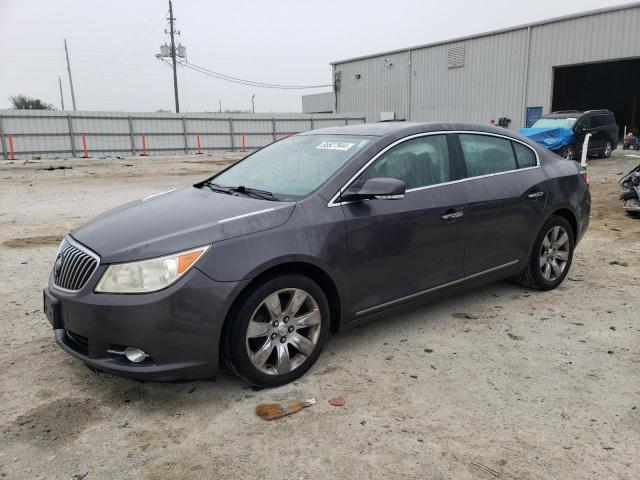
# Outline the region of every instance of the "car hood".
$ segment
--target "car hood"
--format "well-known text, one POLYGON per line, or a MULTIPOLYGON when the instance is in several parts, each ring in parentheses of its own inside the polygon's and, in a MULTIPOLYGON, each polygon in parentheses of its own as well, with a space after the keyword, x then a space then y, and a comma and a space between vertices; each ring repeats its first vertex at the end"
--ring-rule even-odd
POLYGON ((102 263, 122 262, 156 257, 280 226, 287 221, 295 207, 295 203, 284 203, 213 192, 205 188, 189 187, 154 195, 121 206, 97 216, 70 233, 75 239, 100 255, 102 263))
POLYGON ((575 141, 575 135, 571 129, 559 127, 548 127, 544 128, 523 128, 519 130, 520 134, 531 139, 546 148, 552 150, 558 149, 575 141))

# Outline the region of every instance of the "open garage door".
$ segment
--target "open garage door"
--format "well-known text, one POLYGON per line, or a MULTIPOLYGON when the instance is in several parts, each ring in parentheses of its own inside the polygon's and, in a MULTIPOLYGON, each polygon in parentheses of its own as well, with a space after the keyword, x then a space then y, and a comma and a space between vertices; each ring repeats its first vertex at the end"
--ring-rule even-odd
POLYGON ((640 59, 622 60, 562 67, 554 67, 554 76, 552 106, 552 111, 563 110, 587 110, 604 108, 614 112, 619 129, 619 136, 623 135, 624 127, 637 133, 640 127, 640 59))

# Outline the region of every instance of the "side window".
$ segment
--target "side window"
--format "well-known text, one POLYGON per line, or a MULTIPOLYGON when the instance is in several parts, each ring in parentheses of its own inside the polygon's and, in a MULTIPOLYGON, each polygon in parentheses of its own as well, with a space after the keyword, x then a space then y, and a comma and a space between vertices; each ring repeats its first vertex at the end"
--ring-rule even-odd
POLYGON ((484 135, 472 134, 460 134, 459 137, 463 152, 467 171, 467 176, 471 177, 484 175, 506 171, 515 170, 517 167, 514 151, 511 145, 511 141, 503 138, 484 135))
POLYGON ((600 127, 604 126, 606 122, 604 116, 598 115, 596 115, 591 117, 591 127, 593 128, 600 127))
POLYGON ((591 117, 587 115, 581 118, 576 126, 576 131, 581 132, 579 131, 583 129, 587 129, 587 130, 591 128, 591 117))
POLYGON ((518 168, 524 168, 531 167, 536 165, 536 158, 535 154, 532 149, 518 142, 512 142, 516 153, 518 168))
POLYGON ((371 178, 382 177, 389 177, 404 181, 407 189, 417 188, 450 181, 450 170, 447 139, 445 135, 429 135, 408 140, 387 151, 369 166, 352 185, 350 189, 361 188, 365 181, 371 178))

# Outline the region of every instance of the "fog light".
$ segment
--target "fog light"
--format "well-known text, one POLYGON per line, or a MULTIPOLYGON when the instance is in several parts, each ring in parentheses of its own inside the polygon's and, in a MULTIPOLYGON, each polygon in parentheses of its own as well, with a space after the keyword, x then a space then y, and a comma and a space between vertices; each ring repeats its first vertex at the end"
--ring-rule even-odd
POLYGON ((131 347, 127 347, 124 351, 124 354, 127 359, 132 362, 137 363, 144 361, 148 356, 145 352, 139 349, 131 347))

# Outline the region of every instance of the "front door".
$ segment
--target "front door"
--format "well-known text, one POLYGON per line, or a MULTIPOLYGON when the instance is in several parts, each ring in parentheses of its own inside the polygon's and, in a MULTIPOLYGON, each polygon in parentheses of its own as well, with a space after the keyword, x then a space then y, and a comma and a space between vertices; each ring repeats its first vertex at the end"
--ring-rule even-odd
POLYGON ((399 200, 376 199, 342 205, 346 219, 349 265, 350 298, 354 314, 361 315, 375 311, 381 305, 404 301, 407 296, 417 296, 426 291, 455 280, 462 278, 465 235, 465 215, 466 202, 464 185, 457 183, 446 183, 457 178, 456 168, 450 160, 450 147, 453 137, 442 134, 425 134, 398 143, 380 154, 354 182, 349 188, 358 189, 368 178, 389 177, 404 181, 407 189, 404 198, 399 200))

